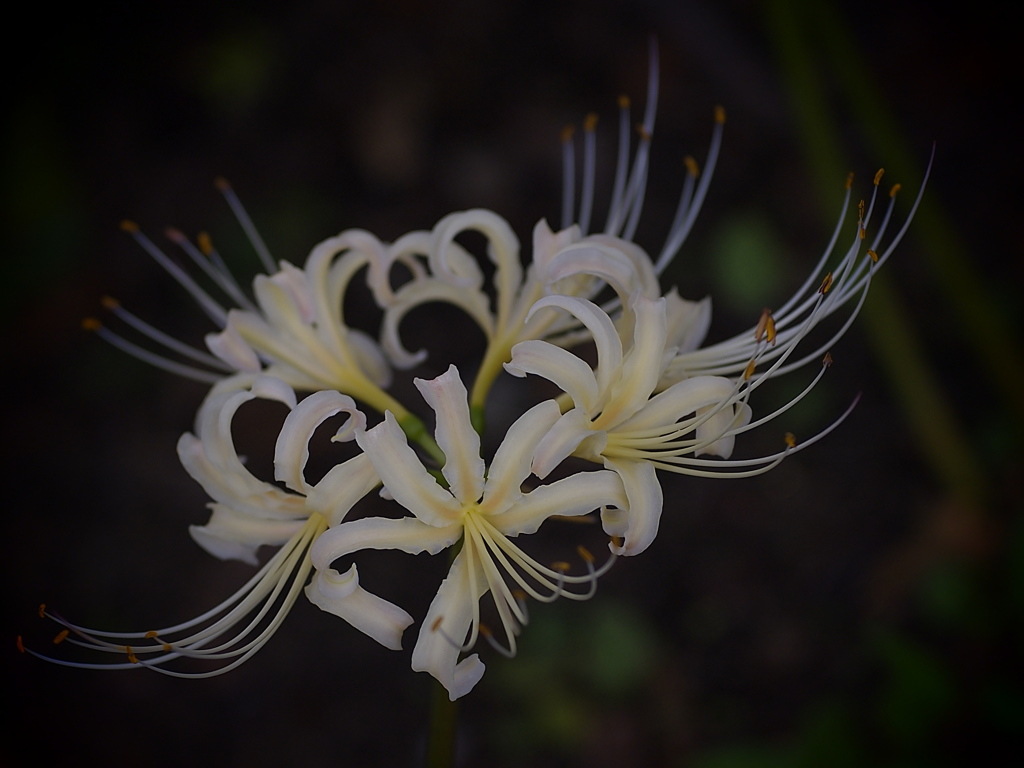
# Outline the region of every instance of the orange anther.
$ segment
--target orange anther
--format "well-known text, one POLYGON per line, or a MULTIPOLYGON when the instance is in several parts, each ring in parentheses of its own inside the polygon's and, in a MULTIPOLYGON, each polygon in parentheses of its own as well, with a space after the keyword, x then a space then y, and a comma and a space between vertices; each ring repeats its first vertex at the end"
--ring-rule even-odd
POLYGON ((583 546, 581 545, 577 547, 577 552, 582 559, 586 562, 591 564, 595 562, 595 559, 592 553, 583 546))
POLYGON ((41 603, 39 606, 38 610, 38 614, 40 618, 44 618, 45 616, 46 603, 41 603))
POLYGON ((575 131, 575 127, 571 124, 567 124, 561 131, 561 140, 563 144, 569 142, 572 138, 575 131))
POLYGON ((871 262, 877 263, 879 259, 877 252, 872 249, 867 249, 866 255, 873 261, 871 262))
POLYGON ((591 112, 586 115, 583 122, 584 131, 589 132, 593 132, 596 128, 598 117, 597 113, 591 112))
POLYGON ((70 633, 69 629, 64 629, 55 636, 52 641, 54 645, 60 644, 62 642, 67 638, 70 633))
POLYGON ((620 110, 624 110, 629 109, 630 105, 630 100, 628 96, 624 95, 620 95, 618 98, 618 106, 620 110))
POLYGON ((900 190, 902 185, 898 183, 893 185, 890 191, 890 198, 894 198, 900 190))
POLYGON ((146 633, 144 637, 147 639, 152 639, 157 637, 158 636, 158 632, 154 630, 151 630, 146 633))
POLYGON ((120 302, 114 298, 109 296, 102 296, 100 304, 105 308, 109 310, 114 310, 120 308, 120 302))
POLYGON ((562 561, 557 561, 552 564, 552 570, 563 574, 569 571, 571 567, 569 563, 562 561))
POLYGON ((851 170, 848 175, 846 182, 845 187, 848 191, 852 186, 854 178, 854 174, 851 170))
POLYGON ((790 432, 786 432, 784 439, 786 444, 788 448, 792 449, 796 446, 797 442, 795 435, 790 432))
POLYGON ((822 282, 821 286, 819 288, 818 292, 823 295, 829 291, 833 283, 833 275, 831 271, 826 274, 826 275, 822 282))
POLYGON ((82 320, 82 328, 85 330, 94 332, 99 330, 102 326, 102 325, 98 319, 91 317, 87 317, 82 320))
POLYGON ((135 222, 128 220, 122 220, 119 226, 122 230, 126 232, 134 234, 140 230, 138 226, 135 222))
POLYGON ((743 375, 743 380, 746 381, 750 379, 755 372, 756 364, 756 359, 751 359, 744 370, 743 375))
POLYGON ((138 664, 139 660, 132 650, 131 646, 125 646, 126 653, 129 661, 133 664, 138 664))
POLYGON ((684 159, 684 164, 686 167, 688 175, 696 178, 699 174, 699 166, 695 159, 691 156, 686 156, 684 159))
POLYGON ((207 256, 210 256, 214 251, 210 237, 207 232, 200 232, 197 236, 197 243, 202 253, 207 256))
POLYGON ((878 186, 883 176, 884 172, 884 168, 880 168, 876 173, 874 177, 874 181, 873 182, 875 186, 878 186))
POLYGON ((21 635, 18 635, 16 639, 17 647, 20 653, 25 653, 25 649, 23 643, 21 635))

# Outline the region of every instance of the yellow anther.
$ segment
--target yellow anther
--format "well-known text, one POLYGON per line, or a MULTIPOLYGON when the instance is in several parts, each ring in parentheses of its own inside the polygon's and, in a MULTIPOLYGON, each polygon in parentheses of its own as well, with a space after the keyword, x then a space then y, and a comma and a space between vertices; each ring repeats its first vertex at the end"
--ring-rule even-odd
POLYGON ((891 189, 889 194, 890 198, 894 198, 900 190, 902 185, 896 182, 891 189))
POLYGON ((821 286, 819 288, 818 292, 823 295, 827 293, 830 289, 833 283, 833 275, 831 271, 826 274, 826 275, 822 282, 821 286))
POLYGON ((561 131, 561 142, 564 144, 569 142, 572 138, 575 131, 575 127, 571 124, 567 124, 561 131))
POLYGON ((592 553, 580 544, 577 548, 577 552, 582 559, 586 562, 591 564, 595 562, 595 558, 592 553))
POLYGON ((830 353, 826 353, 822 361, 822 365, 827 368, 833 364, 833 359, 830 353))
POLYGON ((483 623, 479 623, 478 626, 479 633, 486 638, 491 638, 493 635, 489 627, 483 623))
POLYGON ((691 156, 686 156, 684 159, 684 163, 686 167, 688 175, 689 175, 695 178, 699 176, 699 166, 695 159, 691 156))
POLYGON ((130 646, 125 646, 125 650, 129 661, 133 664, 137 664, 140 662, 130 646))
POLYGON ((200 232, 197 236, 197 243, 201 251, 204 255, 209 257, 214 251, 210 237, 207 232, 200 232))
POLYGON ((746 381, 750 379, 755 372, 756 364, 756 359, 751 359, 744 370, 743 375, 743 380, 746 381))
POLYGON ((861 199, 858 204, 859 220, 862 222, 865 214, 866 206, 865 200, 861 199))
POLYGON ((22 636, 18 635, 16 640, 17 647, 20 653, 25 653, 25 649, 23 643, 22 636))
POLYGON ((584 131, 589 132, 593 132, 596 128, 598 121, 598 115, 594 111, 586 115, 583 122, 584 131))
POLYGON ((167 643, 163 643, 162 646, 162 650, 165 652, 171 652, 172 648, 171 644, 167 643))
POLYGON ((872 249, 868 249, 866 253, 868 257, 873 261, 871 262, 877 263, 879 259, 877 252, 872 249))
POLYGON ((795 435, 790 432, 786 432, 784 439, 786 444, 788 448, 792 449, 796 446, 797 442, 795 435))
POLYGON ((443 616, 439 616, 431 625, 431 631, 436 632, 442 624, 443 620, 443 616))
POLYGON ((527 593, 520 589, 512 590, 512 595, 514 599, 521 602, 527 600, 527 593))
POLYGON ((565 573, 569 571, 571 567, 569 563, 562 561, 557 561, 552 564, 551 569, 559 573, 565 573))
POLYGON ((636 129, 641 141, 651 141, 651 134, 646 128, 643 124, 636 124, 636 129))
POLYGON ((723 124, 726 120, 726 113, 724 107, 716 105, 714 112, 714 116, 715 122, 719 124, 723 124))
POLYGON ((54 645, 60 644, 62 642, 67 638, 70 633, 69 629, 64 629, 55 636, 52 641, 54 645))
POLYGON ((110 296, 103 296, 100 301, 101 305, 105 308, 109 310, 116 310, 121 306, 119 301, 114 298, 110 296))
POLYGON ((98 331, 102 326, 101 322, 97 319, 92 317, 87 317, 82 320, 82 329, 93 332, 98 331))
POLYGON ((128 220, 122 220, 119 226, 122 230, 126 232, 134 234, 139 231, 139 227, 135 222, 128 220))
POLYGON ((146 633, 144 637, 146 638, 144 639, 152 639, 157 637, 158 636, 158 632, 154 630, 151 630, 146 633))
POLYGON ((854 174, 851 170, 848 175, 846 182, 845 187, 848 191, 852 186, 854 178, 854 174))
POLYGON ((859 239, 863 240, 866 239, 866 229, 862 226, 860 226, 858 230, 858 235, 859 239))
POLYGON ((873 182, 875 186, 878 186, 884 174, 884 168, 880 168, 875 174, 873 182))
POLYGON ((38 610, 38 614, 40 618, 45 618, 45 614, 46 604, 42 602, 39 606, 38 610))
POLYGON ((771 310, 767 308, 764 308, 755 329, 755 341, 760 342, 764 337, 768 327, 768 324, 771 319, 771 310))
POLYGON ((624 95, 620 95, 618 98, 618 106, 620 110, 629 109, 630 105, 630 100, 628 96, 624 95))

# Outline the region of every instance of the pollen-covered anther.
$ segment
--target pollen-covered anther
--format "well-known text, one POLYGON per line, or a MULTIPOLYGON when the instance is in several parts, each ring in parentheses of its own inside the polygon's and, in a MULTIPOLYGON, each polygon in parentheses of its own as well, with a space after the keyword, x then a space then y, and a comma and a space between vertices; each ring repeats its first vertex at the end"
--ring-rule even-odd
POLYGON ((594 111, 586 115, 583 122, 584 131, 589 133, 595 131, 598 120, 598 115, 594 111))
POLYGON ((765 308, 762 313, 755 329, 755 340, 759 342, 766 339, 768 343, 774 346, 776 335, 775 323, 770 309, 765 308))
POLYGON ((854 174, 852 171, 848 173, 847 179, 845 185, 845 189, 850 190, 852 186, 854 178, 854 174))
POLYGON ((116 299, 108 295, 106 295, 101 298, 100 303, 105 309, 113 311, 120 308, 121 306, 120 302, 116 299))
POLYGON ((648 142, 651 140, 652 136, 650 132, 642 123, 637 123, 636 128, 637 132, 641 140, 648 142))
POLYGON ((577 546, 577 552, 582 559, 589 564, 593 564, 596 560, 593 554, 587 549, 582 545, 577 546))
POLYGON ((97 318, 91 317, 86 317, 81 321, 81 325, 84 330, 92 332, 96 332, 102 328, 102 323, 97 318))
POLYGON ((880 168, 876 173, 874 177, 873 184, 876 186, 878 186, 884 174, 884 168, 880 168))
POLYGON ((872 249, 867 249, 866 255, 870 258, 873 263, 877 263, 879 259, 877 252, 872 249))
POLYGON ((69 629, 63 629, 54 637, 52 641, 55 646, 61 643, 67 638, 70 633, 69 629))
POLYGON ((572 139, 575 132, 575 126, 572 124, 568 124, 564 126, 561 132, 561 142, 565 144, 569 143, 572 139))
POLYGON ((818 293, 823 295, 827 293, 830 289, 833 283, 833 274, 830 270, 826 275, 823 280, 821 285, 819 288, 818 293))
POLYGON ((744 370, 743 375, 743 380, 747 381, 751 378, 755 371, 756 367, 756 359, 751 359, 744 370))
POLYGON ((46 607, 46 603, 41 603, 38 608, 38 616, 41 618, 45 618, 46 614, 45 611, 46 607))
POLYGON ((895 183, 891 189, 889 194, 890 198, 894 198, 900 190, 902 185, 899 183, 895 183))
POLYGON ((692 156, 688 155, 684 158, 684 164, 686 167, 688 175, 694 178, 698 178, 700 171, 699 166, 696 160, 692 156))
POLYGON ((620 110, 624 110, 629 109, 630 105, 630 100, 628 96, 624 95, 619 95, 617 103, 620 110))
POLYGON ((214 250, 211 239, 208 233, 204 231, 198 233, 197 238, 197 244, 203 255, 209 257, 213 254, 214 250))
POLYGON ((562 574, 568 573, 571 568, 570 564, 564 561, 557 561, 552 563, 551 568, 552 570, 562 574))
POLYGON ((726 120, 726 113, 725 108, 717 104, 714 111, 714 118, 716 123, 720 124, 724 124, 726 120))
POLYGON ((18 649, 21 654, 26 652, 21 635, 17 635, 16 640, 16 644, 18 649))
POLYGON ((834 362, 832 357, 830 353, 826 353, 822 361, 822 365, 827 368, 831 366, 834 362))
POLYGON ((797 444, 797 440, 795 436, 792 432, 786 432, 784 438, 787 448, 791 449, 795 448, 797 444))
POLYGON ((120 229, 131 234, 135 234, 139 232, 139 228, 138 224, 133 221, 125 219, 121 221, 119 225, 120 229))
POLYGON ((138 658, 134 652, 131 646, 126 645, 124 648, 125 652, 130 663, 134 664, 138 664, 140 663, 138 658))

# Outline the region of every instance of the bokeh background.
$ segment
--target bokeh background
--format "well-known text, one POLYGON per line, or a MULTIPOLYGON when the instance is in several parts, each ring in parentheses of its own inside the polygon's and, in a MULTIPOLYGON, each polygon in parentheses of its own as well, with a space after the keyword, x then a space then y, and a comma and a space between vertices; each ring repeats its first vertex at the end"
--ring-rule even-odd
MULTIPOLYGON (((230 178, 277 258, 301 263, 312 244, 345 228, 365 227, 387 241, 465 207, 490 207, 509 219, 525 244, 537 218, 559 219, 561 128, 596 110, 609 164, 615 99, 622 92, 643 103, 650 36, 659 40, 662 84, 652 174, 638 242, 655 251, 672 216, 686 153, 704 159, 716 103, 728 111, 725 145, 712 190, 695 232, 665 280, 688 298, 714 297, 713 341, 741 330, 797 286, 827 242, 848 170, 865 193, 878 166, 905 186, 898 215, 905 215, 935 141, 935 167, 920 214, 814 397, 737 448, 746 457, 775 448, 784 429, 806 436, 829 423, 861 391, 863 400, 840 431, 761 478, 739 481, 668 479, 662 532, 647 554, 614 567, 591 603, 537 606, 515 661, 484 651, 489 672, 461 708, 461 766, 928 766, 975 764, 998 747, 1020 750, 1024 728, 1024 529, 1021 516, 1021 243, 1019 227, 1021 56, 1009 14, 982 1, 948 16, 924 2, 670 2, 320 2, 240 2, 24 8, 5 48, 9 81, 3 148, 5 395, 2 441, 10 528, 3 538, 6 700, 0 765, 24 766, 96 759, 111 765, 392 766, 420 764, 426 732, 429 679, 408 669, 414 629, 400 654, 387 651, 302 600, 256 659, 229 675, 201 681, 56 668, 15 651, 15 634, 44 649, 53 630, 34 615, 40 601, 87 625, 134 630, 191 618, 247 579, 247 566, 216 561, 193 544, 185 527, 205 521, 205 495, 179 467, 173 445, 190 424, 205 388, 143 366, 80 329, 107 293, 164 329, 197 343, 208 329, 187 297, 116 225, 131 217, 156 239, 168 224, 192 234, 206 229, 235 264, 258 266, 211 180, 230 178)), ((380 588, 422 616, 446 564, 388 552, 363 564, 380 588)), ((481 346, 452 311, 417 314, 415 329, 437 354, 420 375, 437 375, 449 358, 470 367, 481 346)), ((783 382, 753 405, 767 409, 803 383, 783 382)), ((581 535, 551 526, 552 552, 581 535)), ((274 428, 251 426, 254 451, 274 428)))

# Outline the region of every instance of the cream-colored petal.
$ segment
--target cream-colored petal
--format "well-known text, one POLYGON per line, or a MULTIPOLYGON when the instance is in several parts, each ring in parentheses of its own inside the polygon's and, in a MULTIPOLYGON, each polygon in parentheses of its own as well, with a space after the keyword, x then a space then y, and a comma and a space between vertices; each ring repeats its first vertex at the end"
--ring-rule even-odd
POLYGON ((735 383, 725 377, 698 376, 681 381, 650 399, 645 406, 631 418, 617 426, 616 432, 641 431, 671 425, 705 407, 715 405, 732 397, 735 393, 735 383))
POLYGON ((610 550, 619 555, 636 555, 647 549, 656 537, 663 506, 663 493, 654 467, 650 462, 613 459, 605 459, 605 466, 617 473, 622 482, 628 502, 625 531, 621 527, 621 516, 613 515, 608 520, 611 530, 607 530, 610 534, 624 536, 624 543, 620 546, 610 545, 610 550))
POLYGON ((556 401, 550 400, 538 404, 526 412, 509 428, 490 465, 484 489, 481 510, 484 514, 493 515, 504 512, 522 497, 521 485, 530 474, 533 456, 540 439, 561 416, 556 401))
POLYGON ((232 312, 238 313, 238 310, 233 310, 228 314, 229 321, 224 330, 216 334, 207 334, 204 339, 208 348, 215 356, 237 370, 249 372, 256 372, 260 370, 262 365, 257 355, 249 345, 241 336, 231 322, 232 312))
POLYGON ((521 341, 513 347, 510 362, 504 364, 505 371, 520 378, 530 374, 538 375, 549 380, 570 396, 576 406, 589 413, 596 408, 600 394, 598 384, 593 371, 587 363, 573 353, 544 341, 536 340, 521 341))
POLYGON ((662 373, 666 335, 664 299, 651 300, 635 293, 630 304, 635 316, 633 345, 622 364, 620 375, 611 388, 611 394, 602 414, 594 421, 595 428, 609 430, 619 423, 632 416, 647 403, 662 373))
POLYGON ((458 523, 440 528, 423 523, 414 518, 385 518, 371 517, 345 522, 330 528, 320 535, 311 548, 310 557, 315 568, 322 569, 329 567, 336 559, 363 549, 395 549, 411 554, 426 552, 433 555, 453 545, 462 535, 462 524, 458 523))
POLYGON ((473 504, 480 500, 483 490, 485 464, 480 455, 480 436, 472 426, 468 401, 468 393, 455 366, 451 364, 445 373, 433 380, 415 379, 414 384, 436 415, 435 438, 446 459, 442 471, 453 495, 464 504, 473 504))
POLYGON ((401 650, 401 638, 404 631, 414 620, 404 609, 365 590, 359 584, 357 568, 355 564, 343 575, 332 569, 317 572, 314 578, 305 588, 306 595, 313 604, 325 611, 340 617, 384 646, 392 650, 401 650))
POLYGON ((580 443, 594 434, 589 417, 582 410, 574 408, 561 416, 541 440, 535 452, 532 467, 534 474, 543 479, 556 467, 576 450, 580 443))
POLYGON ((697 349, 704 340, 710 325, 712 314, 711 297, 706 297, 699 301, 692 301, 681 298, 674 286, 665 296, 666 302, 666 323, 668 331, 667 346, 674 347, 677 353, 685 353, 697 349))
POLYGON ((357 441, 369 458, 386 489, 399 504, 411 512, 424 523, 441 527, 449 525, 461 518, 463 506, 451 493, 440 486, 435 478, 428 473, 416 453, 408 444, 405 434, 390 411, 385 414, 385 420, 375 427, 356 436, 357 441))
POLYGON ((252 565, 257 565, 256 552, 261 545, 280 545, 285 543, 306 524, 304 520, 294 520, 262 519, 240 513, 225 505, 215 503, 211 505, 212 513, 208 523, 202 526, 189 526, 190 536, 206 551, 222 560, 237 559, 252 565))
POLYGON ((472 590, 469 570, 472 566, 462 551, 455 559, 447 577, 442 583, 427 612, 412 654, 412 670, 429 672, 447 689, 452 702, 468 693, 482 677, 486 667, 475 653, 458 662, 461 651, 459 646, 465 639, 473 620, 475 607, 483 594, 480 585, 487 583, 485 577, 478 567, 475 582, 478 589, 472 590))
POLYGON ((487 519, 506 536, 535 533, 544 521, 553 515, 568 517, 583 515, 607 505, 626 505, 626 497, 622 483, 615 471, 598 470, 578 473, 548 485, 541 486, 524 495, 517 504, 505 512, 487 519))
MULTIPOLYGON (((305 398, 286 418, 276 442, 274 461, 276 479, 297 492, 307 495, 311 489, 303 474, 309 455, 309 443, 316 429, 325 421, 338 413, 345 412, 350 415, 348 422, 338 431, 344 433, 365 428, 365 417, 357 408, 353 399, 334 391, 319 391, 305 398)), ((353 435, 346 435, 350 440, 353 435)))
POLYGON ((306 508, 311 512, 317 512, 323 516, 331 527, 338 525, 357 502, 367 495, 380 484, 380 480, 367 455, 362 453, 334 467, 310 490, 306 500, 306 508))

